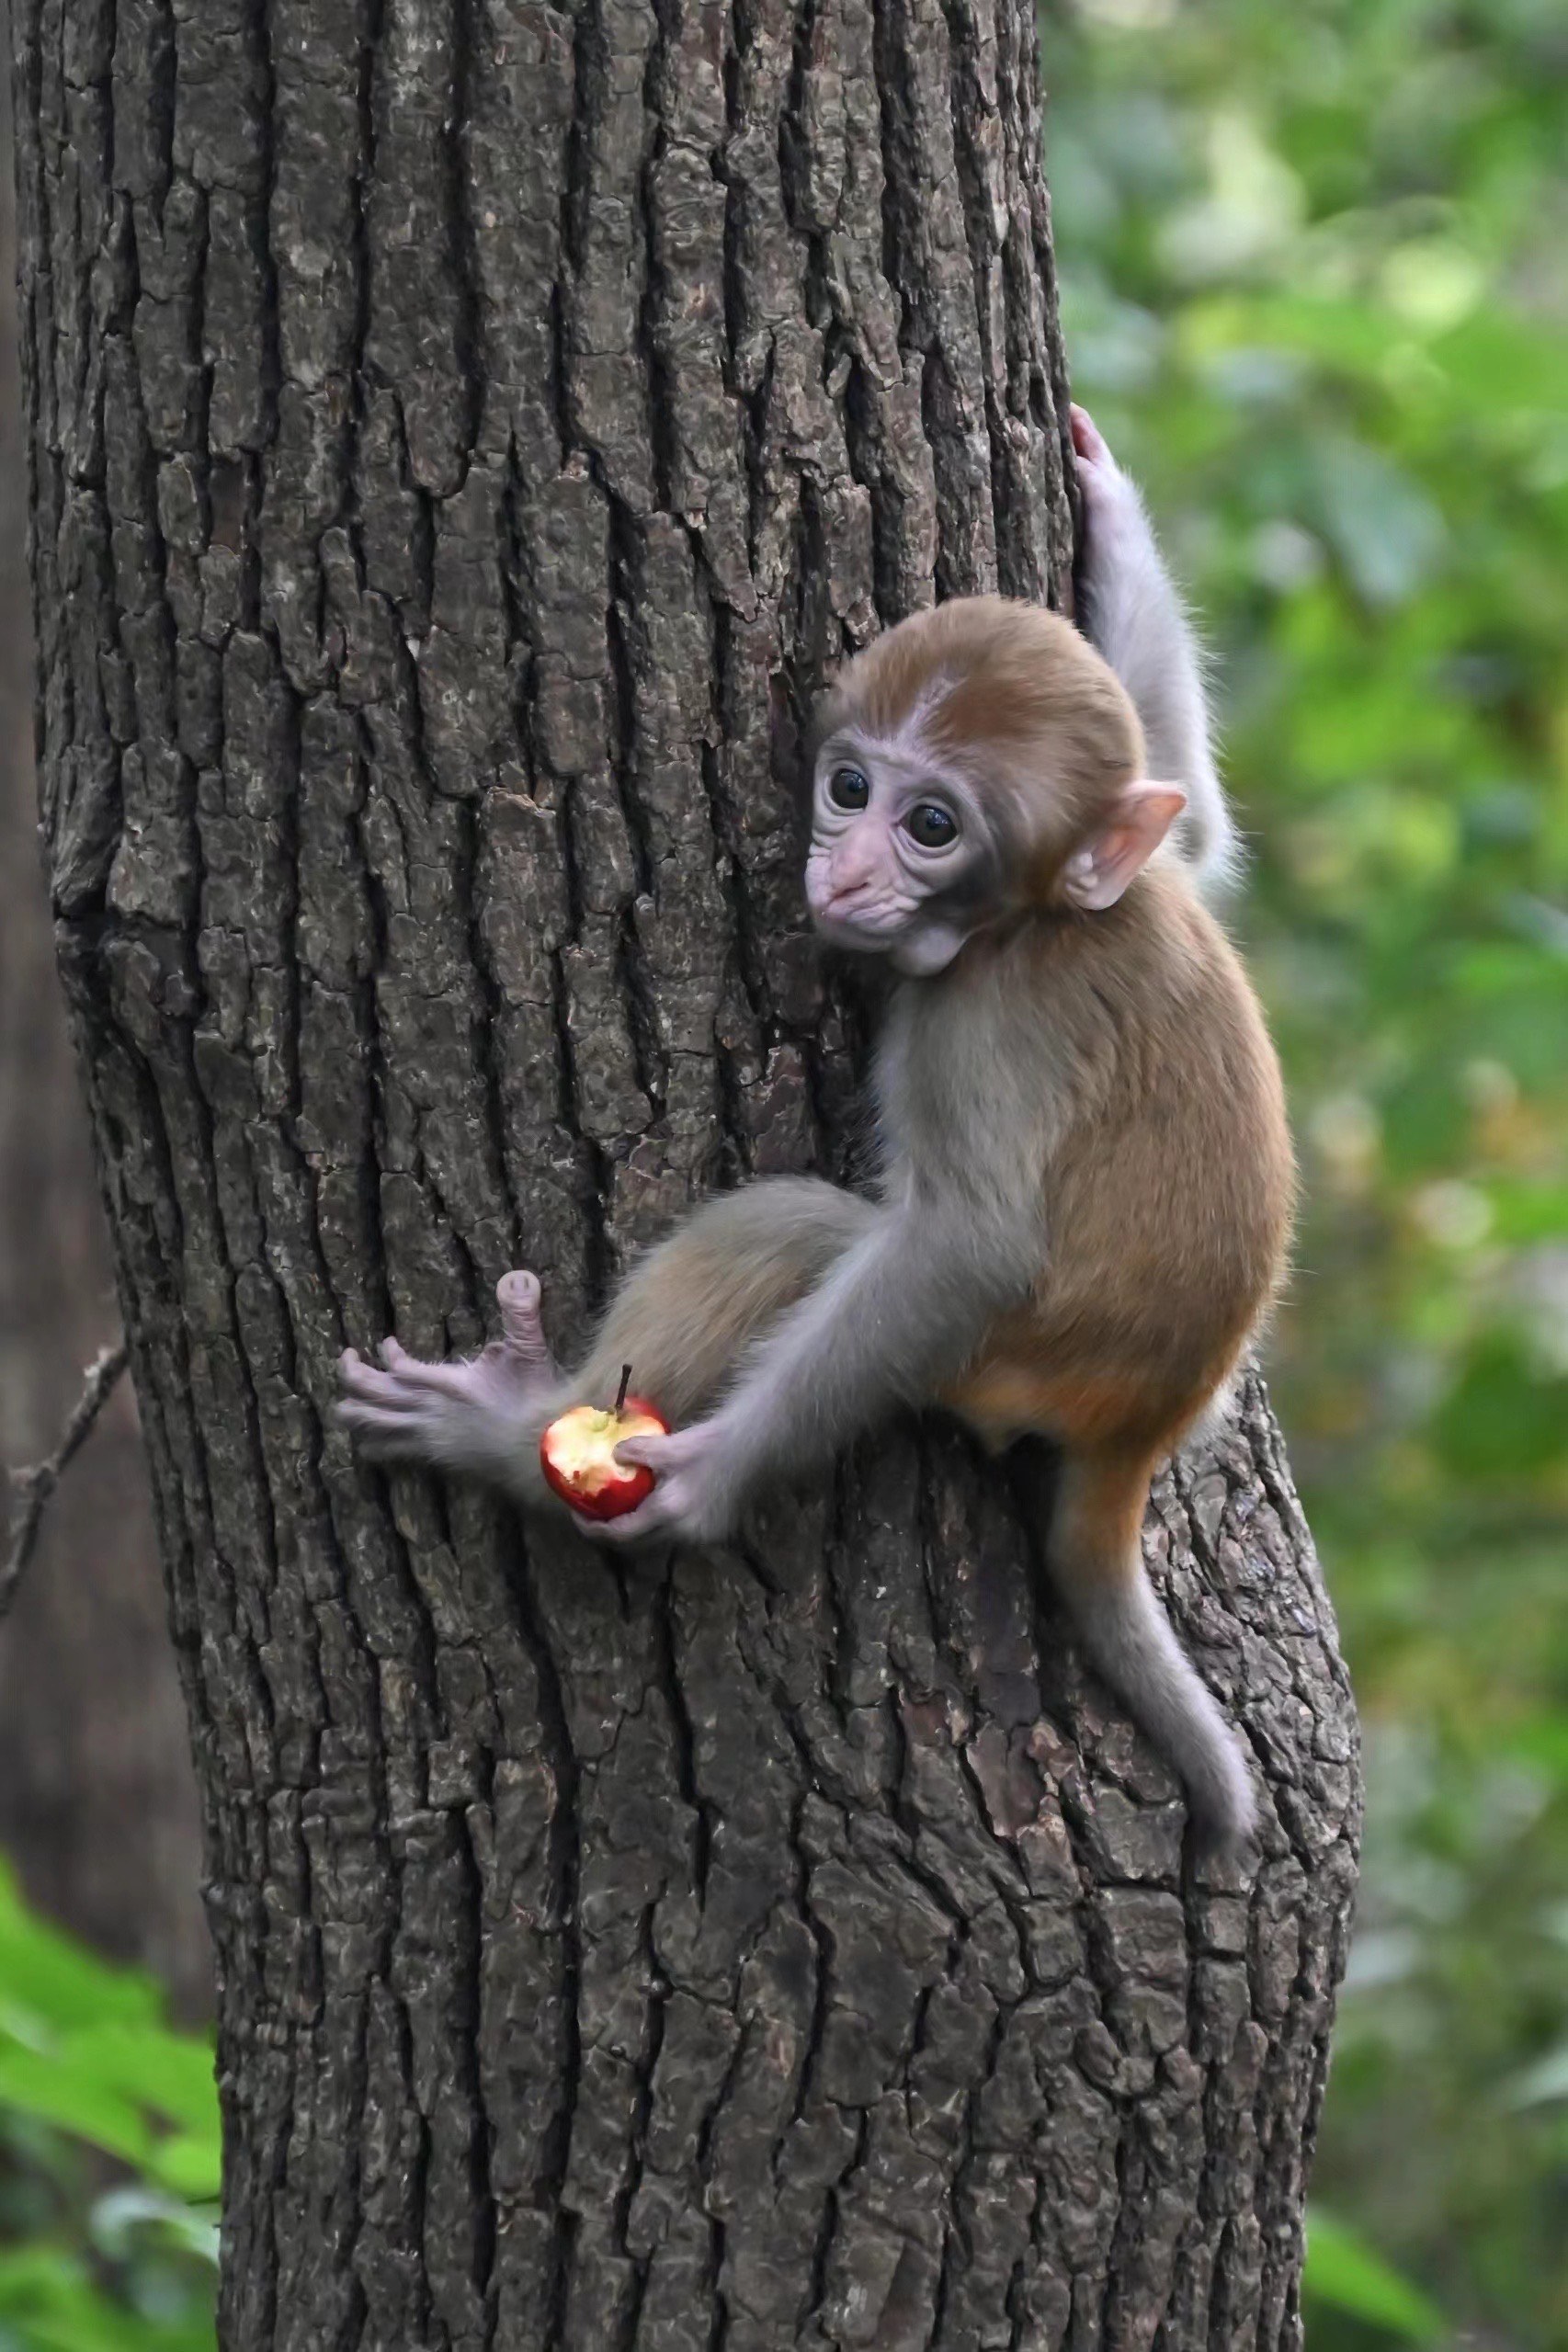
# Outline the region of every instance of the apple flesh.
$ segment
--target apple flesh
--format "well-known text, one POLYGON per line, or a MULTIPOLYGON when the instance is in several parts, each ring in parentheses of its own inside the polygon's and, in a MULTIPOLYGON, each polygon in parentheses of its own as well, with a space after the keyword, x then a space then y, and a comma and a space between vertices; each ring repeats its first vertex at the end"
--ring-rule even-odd
POLYGON ((654 1472, 643 1466, 619 1463, 614 1457, 617 1445, 632 1437, 667 1434, 667 1424, 645 1400, 628 1395, 618 1410, 582 1405, 570 1410, 550 1424, 540 1438, 540 1460, 545 1478, 552 1490, 583 1517, 602 1521, 618 1517, 635 1508, 654 1487, 654 1472))

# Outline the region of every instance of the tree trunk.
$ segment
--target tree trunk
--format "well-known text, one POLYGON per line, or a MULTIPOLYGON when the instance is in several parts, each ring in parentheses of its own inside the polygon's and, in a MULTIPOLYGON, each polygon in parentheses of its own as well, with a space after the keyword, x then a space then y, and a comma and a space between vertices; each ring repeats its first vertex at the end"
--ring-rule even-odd
MULTIPOLYGON (((123 1384, 49 1511, 35 1574, 0 1634, 0 1849, 17 1863, 30 1897, 101 1949, 155 1969, 188 2014, 210 2008, 211 1966, 199 1898, 199 1844, 184 1708, 164 1628, 164 1601, 133 1400, 123 1384)), ((26 517, 14 317, 7 299, 0 321, 0 1468, 49 1454, 79 1392, 83 1367, 116 1333, 118 1319, 102 1210, 62 1008, 54 984, 52 939, 38 850, 30 736, 29 627, 23 549, 26 517)), ((9 90, 0 88, 0 287, 15 277, 9 90)))
POLYGON ((1063 411, 1028 2, 586 0, 574 18, 532 0, 25 1, 19 38, 24 337, 30 382, 42 788, 62 959, 107 1182, 206 1818, 228 2149, 223 2341, 248 2346, 882 2347, 1294 2342, 1302 2192, 1350 1901, 1358 1802, 1353 1720, 1328 1608, 1263 1395, 1157 1487, 1148 1551, 1183 1631, 1248 1731, 1274 1795, 1256 1876, 1185 1874, 1173 1782, 1084 1676, 1038 1586, 997 1478, 949 1433, 906 1430, 861 1451, 831 1490, 770 1503, 741 1547, 643 1570, 426 1480, 361 1471, 329 1421, 336 1352, 389 1326, 424 1353, 479 1339, 501 1271, 530 1263, 568 1347, 617 1263, 695 1192, 749 1172, 846 1165, 857 1020, 801 938, 796 803, 771 750, 835 657, 937 592, 1061 593, 1069 552, 1063 411))

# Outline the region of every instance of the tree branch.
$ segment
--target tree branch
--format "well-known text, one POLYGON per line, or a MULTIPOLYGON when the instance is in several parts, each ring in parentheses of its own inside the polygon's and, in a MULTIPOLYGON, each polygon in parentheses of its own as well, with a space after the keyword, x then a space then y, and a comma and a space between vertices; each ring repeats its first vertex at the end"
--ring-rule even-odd
POLYGON ((6 1552, 0 1567, 0 1620, 7 1615, 35 1549, 45 1508, 67 1466, 87 1439, 128 1362, 128 1349, 124 1337, 104 1348, 86 1369, 83 1389, 54 1453, 40 1463, 10 1473, 14 1497, 6 1552))

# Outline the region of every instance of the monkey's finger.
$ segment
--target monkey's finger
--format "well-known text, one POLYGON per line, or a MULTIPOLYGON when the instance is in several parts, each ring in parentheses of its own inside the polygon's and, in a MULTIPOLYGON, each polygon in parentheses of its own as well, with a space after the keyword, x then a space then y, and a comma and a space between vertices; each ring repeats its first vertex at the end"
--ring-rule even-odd
POLYGON ((657 1473, 676 1466, 685 1458, 685 1451, 676 1437, 644 1436, 630 1437, 619 1442, 614 1450, 614 1460, 622 1465, 645 1467, 657 1473))
POLYGON ((415 1375, 434 1372, 445 1368, 415 1357, 390 1335, 381 1343, 378 1352, 384 1366, 403 1375, 415 1375))
POLYGON ((591 1530, 596 1539, 618 1548, 628 1548, 668 1534, 670 1515, 659 1492, 656 1488, 653 1493, 634 1509, 616 1518, 596 1523, 591 1530))
POLYGON ((373 1395, 386 1385, 388 1377, 358 1355, 357 1351, 349 1348, 340 1356, 336 1369, 341 1388, 349 1395, 373 1395))
POLYGON ((636 1435, 618 1442, 614 1457, 622 1463, 648 1467, 663 1476, 701 1461, 705 1457, 721 1450, 721 1441, 715 1435, 711 1419, 675 1432, 636 1435))
POLYGON ((1072 434, 1074 449, 1079 457, 1088 463, 1103 463, 1111 460, 1108 447, 1087 411, 1074 403, 1071 407, 1072 434))
POLYGON ((426 1426, 411 1414, 347 1399, 335 1407, 335 1419, 365 1443, 380 1458, 390 1458, 393 1451, 417 1457, 428 1451, 426 1426))
POLYGON ((466 1362, 449 1363, 428 1362, 413 1357, 390 1336, 381 1346, 379 1353, 387 1370, 412 1390, 453 1397, 465 1397, 471 1393, 472 1383, 472 1366, 466 1362))
POLYGON ((357 1360, 353 1366, 340 1365, 340 1377, 345 1401, 373 1405, 381 1409, 429 1414, 429 1397, 399 1376, 357 1360))

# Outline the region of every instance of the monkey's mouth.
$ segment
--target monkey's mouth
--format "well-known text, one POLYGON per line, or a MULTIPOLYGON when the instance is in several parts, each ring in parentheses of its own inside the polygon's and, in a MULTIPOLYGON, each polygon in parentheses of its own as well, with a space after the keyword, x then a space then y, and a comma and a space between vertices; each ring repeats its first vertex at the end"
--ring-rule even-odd
POLYGON ((812 910, 813 925, 819 935, 831 945, 847 948, 882 949, 910 927, 917 912, 915 908, 884 902, 869 906, 837 907, 832 904, 812 910))
POLYGON ((836 892, 814 883, 808 873, 806 895, 812 919, 819 932, 839 943, 853 943, 856 938, 884 943, 915 922, 920 911, 920 899, 889 887, 886 881, 857 883, 836 892))

